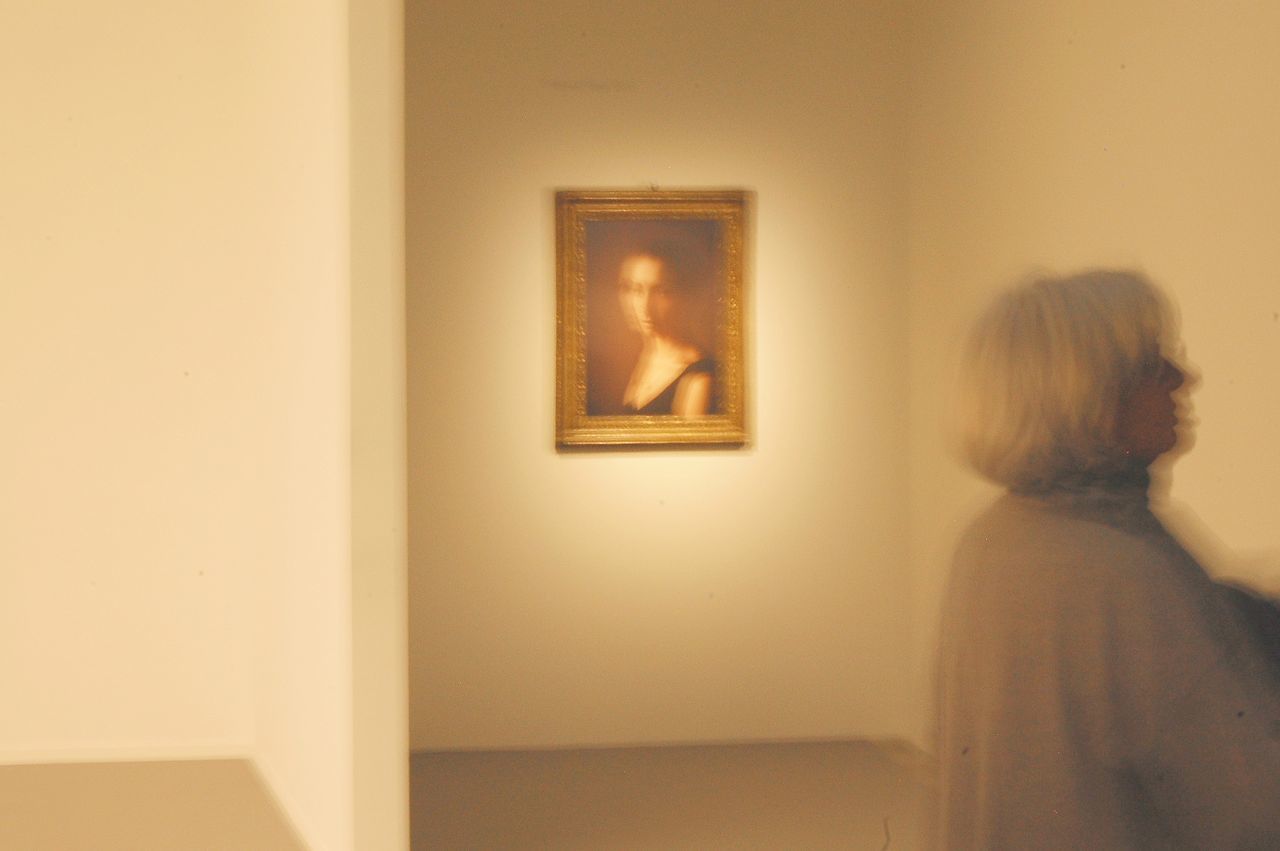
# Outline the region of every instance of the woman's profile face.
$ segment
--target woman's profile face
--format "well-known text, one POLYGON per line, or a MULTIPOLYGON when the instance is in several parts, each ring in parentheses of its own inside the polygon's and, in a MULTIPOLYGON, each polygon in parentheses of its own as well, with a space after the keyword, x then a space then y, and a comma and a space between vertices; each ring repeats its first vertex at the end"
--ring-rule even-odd
POLYGON ((662 259, 646 254, 636 254, 623 259, 620 269, 618 288, 619 299, 626 322, 631 329, 645 336, 668 333, 674 299, 671 289, 670 273, 662 259))
POLYGON ((1177 428, 1179 421, 1175 393, 1183 386, 1186 377, 1182 370, 1169 360, 1163 359, 1158 371, 1138 384, 1122 402, 1117 416, 1117 439, 1122 450, 1141 463, 1148 465, 1161 455, 1174 448, 1178 441, 1177 428))

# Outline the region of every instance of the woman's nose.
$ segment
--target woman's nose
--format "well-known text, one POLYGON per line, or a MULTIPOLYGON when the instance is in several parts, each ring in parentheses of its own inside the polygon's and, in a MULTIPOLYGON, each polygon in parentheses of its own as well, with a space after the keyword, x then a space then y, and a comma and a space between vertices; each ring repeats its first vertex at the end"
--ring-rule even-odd
POLYGON ((1162 383, 1170 390, 1176 390, 1186 385, 1194 384, 1194 376, 1189 374, 1189 370, 1171 361, 1166 359, 1162 369, 1162 383))

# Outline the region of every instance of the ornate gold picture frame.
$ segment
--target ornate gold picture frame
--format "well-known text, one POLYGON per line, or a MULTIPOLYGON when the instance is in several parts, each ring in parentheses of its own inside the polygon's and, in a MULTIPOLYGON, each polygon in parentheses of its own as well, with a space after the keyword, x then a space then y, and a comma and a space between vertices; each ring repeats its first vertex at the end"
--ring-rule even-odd
POLYGON ((556 192, 557 266, 557 397, 556 441, 559 447, 694 445, 742 446, 748 441, 745 406, 744 321, 743 302, 749 192, 733 190, 569 191, 556 192))

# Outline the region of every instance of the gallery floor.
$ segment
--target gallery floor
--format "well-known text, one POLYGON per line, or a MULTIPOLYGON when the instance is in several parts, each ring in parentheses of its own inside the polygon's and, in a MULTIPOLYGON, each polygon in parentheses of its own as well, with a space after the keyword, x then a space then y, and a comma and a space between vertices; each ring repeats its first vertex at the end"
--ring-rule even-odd
POLYGON ((297 837, 254 768, 245 760, 199 760, 126 763, 0 765, 0 849, 19 851, 275 851, 304 851, 305 846, 297 837))
MULTIPOLYGON (((909 745, 890 742, 843 741, 531 751, 416 753, 411 760, 413 851, 482 849, 579 851, 714 849, 856 849, 904 851, 920 848, 928 772, 926 758, 909 745)), ((242 759, 175 762, 0 766, 0 848, 32 851, 301 851, 303 847, 251 765, 242 759)))
POLYGON ((428 752, 412 756, 412 851, 452 849, 556 849, 562 851, 713 849, 853 849, 907 851, 921 847, 928 772, 925 757, 905 743, 821 742, 505 752, 428 752))

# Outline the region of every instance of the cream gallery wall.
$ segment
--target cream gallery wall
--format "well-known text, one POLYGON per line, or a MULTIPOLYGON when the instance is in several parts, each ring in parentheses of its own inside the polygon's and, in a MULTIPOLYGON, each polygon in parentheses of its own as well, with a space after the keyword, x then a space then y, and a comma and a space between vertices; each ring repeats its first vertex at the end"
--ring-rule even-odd
POLYGON ((411 5, 409 21, 409 340, 412 745, 418 749, 898 735, 925 744, 934 617, 954 536, 991 490, 956 463, 944 440, 950 368, 967 323, 995 289, 1034 268, 1061 270, 1104 264, 1142 267, 1179 301, 1188 356, 1197 372, 1195 448, 1174 467, 1167 517, 1213 570, 1280 587, 1280 511, 1268 485, 1280 478, 1273 423, 1280 422, 1280 308, 1276 139, 1278 59, 1268 45, 1280 16, 1268 3, 1234 3, 1232 12, 1148 2, 956 2, 787 5, 645 3, 608 11, 550 1, 521 17, 489 3, 411 5), (555 275, 553 189, 736 186, 756 192, 748 324, 752 442, 744 451, 556 453, 553 448, 555 275))
POLYGON ((906 534, 908 364, 901 38, 901 11, 892 4, 593 3, 560 1, 518 6, 495 2, 434 2, 409 5, 407 93, 411 735, 415 749, 525 747, 913 734, 911 683, 902 673, 912 632, 906 534), (556 452, 555 447, 555 188, 740 187, 755 192, 747 325, 751 443, 741 450, 556 452))
POLYGON ((378 478, 404 463, 388 449, 353 454, 352 419, 368 442, 389 447, 402 432, 398 365, 373 345, 403 324, 391 297, 400 274, 378 264, 395 250, 356 227, 380 212, 399 221, 393 186, 400 134, 386 103, 400 85, 381 63, 398 52, 399 9, 391 4, 237 0, 214 4, 125 1, 109 5, 16 4, 0 29, 0 279, 0 469, 0 673, 0 764, 250 758, 308 845, 316 851, 391 847, 404 835, 401 661, 404 635, 381 640, 403 605, 393 555, 379 551, 395 518, 395 484, 378 478), (363 504, 380 506, 382 518, 352 517, 353 479, 363 504), (351 382, 360 383, 361 412, 351 417, 351 382), (347 110, 360 94, 358 135, 347 110), (377 680, 354 696, 353 678, 377 680))

